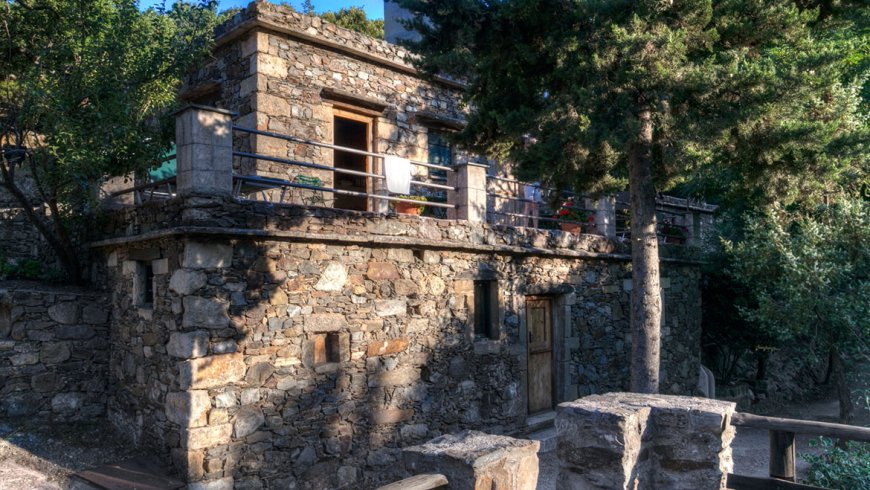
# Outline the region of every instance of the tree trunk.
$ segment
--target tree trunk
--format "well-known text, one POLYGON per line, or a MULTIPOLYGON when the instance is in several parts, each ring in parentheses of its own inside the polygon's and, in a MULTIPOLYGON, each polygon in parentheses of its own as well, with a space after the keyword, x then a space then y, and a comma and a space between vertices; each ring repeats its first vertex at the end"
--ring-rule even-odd
MULTIPOLYGON (((3 185, 21 205, 24 213, 33 226, 37 229, 57 255, 60 262, 70 281, 77 286, 84 283, 79 260, 71 243, 65 243, 53 233, 50 227, 34 210, 31 202, 24 193, 11 179, 10 173, 4 164, 0 164, 0 169, 3 175, 3 185)), ((57 220, 59 215, 55 214, 53 219, 57 220)))
POLYGON ((847 424, 851 424, 854 418, 853 408, 851 396, 851 391, 847 379, 842 355, 836 346, 831 346, 831 352, 832 370, 836 385, 836 389, 839 403, 839 415, 840 423, 847 424))
POLYGON ((638 115, 641 123, 637 140, 629 150, 629 173, 632 270, 632 282, 630 318, 632 337, 631 341, 632 349, 630 391, 640 393, 658 393, 659 387, 661 301, 658 246, 656 231, 655 198, 656 194, 652 171, 652 153, 653 127, 649 107, 642 107, 638 115))

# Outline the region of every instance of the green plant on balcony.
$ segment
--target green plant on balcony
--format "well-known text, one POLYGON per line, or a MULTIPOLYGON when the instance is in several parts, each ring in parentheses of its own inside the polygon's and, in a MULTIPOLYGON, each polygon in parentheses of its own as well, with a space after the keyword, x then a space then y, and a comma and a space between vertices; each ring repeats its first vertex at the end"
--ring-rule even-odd
MULTIPOLYGON (((426 205, 402 201, 391 201, 390 206, 396 213, 403 214, 420 215, 424 209, 426 205)), ((428 200, 425 196, 407 195, 397 195, 393 197, 420 202, 427 202, 428 200)))

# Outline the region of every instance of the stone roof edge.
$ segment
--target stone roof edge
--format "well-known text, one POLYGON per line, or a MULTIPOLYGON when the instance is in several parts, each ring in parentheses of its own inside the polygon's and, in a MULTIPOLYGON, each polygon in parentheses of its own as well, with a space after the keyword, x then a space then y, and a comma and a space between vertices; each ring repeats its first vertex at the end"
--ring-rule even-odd
MULTIPOLYGON (((356 57, 391 69, 409 74, 419 78, 424 79, 423 75, 419 70, 408 64, 398 63, 365 51, 337 43, 319 36, 314 36, 288 26, 275 23, 259 17, 259 11, 254 8, 253 13, 254 17, 246 19, 218 35, 215 41, 213 50, 231 42, 248 32, 257 28, 286 35, 293 38, 334 51, 356 57)), ((456 89, 464 89, 467 85, 448 78, 436 75, 432 78, 434 82, 456 89)), ((338 29, 348 30, 337 25, 338 29)), ((372 39, 376 41, 387 42, 382 40, 372 39)))
MULTIPOLYGON (((330 233, 316 233, 280 230, 265 230, 245 228, 226 228, 202 226, 178 226, 176 227, 130 236, 106 239, 90 243, 89 248, 102 248, 180 236, 221 236, 229 238, 243 238, 271 240, 310 242, 324 242, 357 245, 418 247, 420 248, 514 255, 531 255, 555 257, 617 261, 631 261, 631 255, 570 250, 566 249, 549 249, 503 245, 474 244, 455 241, 435 241, 410 237, 375 235, 359 236, 330 233)), ((704 261, 672 258, 661 258, 660 262, 693 265, 702 265, 704 261)))

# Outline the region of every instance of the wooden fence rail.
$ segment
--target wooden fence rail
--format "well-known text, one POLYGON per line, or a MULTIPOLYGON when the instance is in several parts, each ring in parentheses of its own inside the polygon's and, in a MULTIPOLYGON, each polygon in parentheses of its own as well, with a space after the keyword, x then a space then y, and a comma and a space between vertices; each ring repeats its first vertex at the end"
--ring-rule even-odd
POLYGON ((734 413, 731 420, 731 425, 738 426, 765 429, 769 431, 770 445, 769 478, 762 478, 731 474, 728 475, 726 488, 738 490, 826 490, 819 487, 796 483, 796 457, 795 434, 810 434, 848 440, 870 442, 870 428, 822 422, 770 417, 741 413, 734 413))

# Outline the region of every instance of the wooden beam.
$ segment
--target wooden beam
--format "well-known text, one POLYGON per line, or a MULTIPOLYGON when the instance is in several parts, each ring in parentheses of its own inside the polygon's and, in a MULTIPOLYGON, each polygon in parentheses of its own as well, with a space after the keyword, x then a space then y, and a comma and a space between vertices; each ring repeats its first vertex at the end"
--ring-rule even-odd
POLYGON ((732 474, 727 474, 726 488, 734 490, 829 490, 824 488, 781 480, 773 478, 758 477, 754 477, 732 474))
POLYGON ((380 487, 376 490, 432 490, 442 488, 446 488, 448 481, 444 475, 438 474, 421 474, 380 487))
POLYGON ((769 473, 770 477, 794 482, 796 481, 795 460, 795 432, 776 431, 772 430, 769 433, 769 473))
POLYGON ((730 423, 735 426, 751 427, 769 430, 807 434, 858 441, 870 442, 870 428, 840 424, 761 416, 743 413, 733 413, 730 423))

